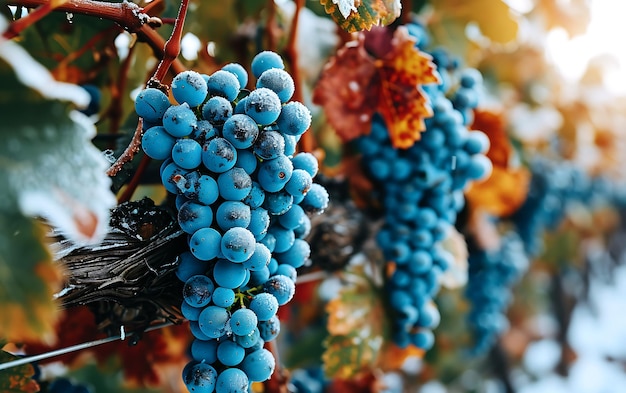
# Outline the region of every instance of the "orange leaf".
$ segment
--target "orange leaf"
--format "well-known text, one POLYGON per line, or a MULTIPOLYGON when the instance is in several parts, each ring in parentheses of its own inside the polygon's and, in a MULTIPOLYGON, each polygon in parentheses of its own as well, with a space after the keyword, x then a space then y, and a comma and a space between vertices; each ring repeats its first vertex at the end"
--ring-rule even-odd
POLYGON ((342 48, 337 53, 326 66, 321 77, 314 90, 312 99, 314 103, 323 106, 329 122, 342 140, 346 142, 366 134, 370 133, 371 119, 377 104, 378 96, 378 87, 376 71, 373 60, 364 49, 362 36, 358 41, 349 42, 342 48))
POLYGON ((392 143, 395 148, 406 149, 412 146, 420 137, 420 132, 425 130, 424 119, 433 115, 427 97, 419 85, 431 83, 438 83, 439 79, 431 56, 415 48, 415 41, 404 27, 399 27, 395 32, 391 42, 392 48, 384 58, 382 62, 377 62, 378 70, 381 76, 381 98, 378 104, 378 109, 387 124, 392 143))
POLYGON ((423 358, 425 351, 413 345, 410 345, 405 348, 401 348, 390 342, 384 346, 384 347, 379 358, 379 364, 382 369, 391 371, 395 371, 401 369, 407 359, 411 357, 423 358))
POLYGON ((401 26, 394 31, 384 28, 374 28, 369 32, 361 34, 358 40, 347 43, 327 65, 313 93, 313 102, 323 107, 329 122, 344 142, 370 133, 372 116, 376 110, 381 113, 389 128, 392 142, 396 148, 409 148, 420 136, 420 132, 425 129, 423 119, 433 115, 425 94, 420 88, 421 84, 438 82, 438 75, 429 55, 419 51, 405 28, 401 26))
POLYGON ((500 217, 508 216, 517 210, 526 199, 530 180, 530 174, 527 168, 512 166, 514 150, 506 133, 506 125, 502 114, 488 111, 477 110, 472 128, 483 131, 490 138, 491 146, 486 155, 493 162, 493 170, 491 175, 486 181, 473 183, 471 187, 465 193, 469 205, 475 210, 479 210, 500 217))

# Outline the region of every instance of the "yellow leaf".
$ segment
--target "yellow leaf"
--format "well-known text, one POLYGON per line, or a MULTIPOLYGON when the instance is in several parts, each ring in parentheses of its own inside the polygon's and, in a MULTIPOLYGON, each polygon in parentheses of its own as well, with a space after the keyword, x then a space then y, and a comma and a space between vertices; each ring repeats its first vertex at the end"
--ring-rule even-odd
POLYGON ((471 1, 461 0, 439 0, 434 3, 435 10, 444 17, 465 25, 472 22, 476 23, 479 27, 483 35, 487 37, 492 41, 497 43, 504 44, 514 41, 517 37, 519 26, 518 17, 503 0, 475 0, 471 1))

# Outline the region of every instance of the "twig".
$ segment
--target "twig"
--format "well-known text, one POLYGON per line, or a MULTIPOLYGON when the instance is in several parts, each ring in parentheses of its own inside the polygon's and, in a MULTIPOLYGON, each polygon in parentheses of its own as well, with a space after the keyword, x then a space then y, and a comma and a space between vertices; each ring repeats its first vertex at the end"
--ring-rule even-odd
POLYGON ((181 3, 176 21, 170 38, 165 42, 163 54, 162 58, 153 77, 151 78, 151 82, 156 83, 158 87, 173 63, 177 58, 180 52, 180 44, 182 37, 183 29, 187 12, 188 4, 189 0, 181 0, 181 3))
POLYGON ((135 132, 131 141, 125 150, 119 158, 112 165, 106 172, 107 175, 111 177, 117 175, 122 168, 124 164, 125 164, 133 159, 135 154, 139 151, 141 143, 143 124, 142 118, 139 118, 137 126, 135 132))
MULTIPOLYGON (((30 363, 39 361, 73 352, 90 348, 119 340, 124 340, 130 334, 127 334, 122 330, 120 334, 118 335, 92 341, 64 348, 37 355, 22 358, 0 364, 0 371, 30 363)), ((161 324, 150 327, 141 332, 135 332, 138 333, 142 333, 157 330, 174 324, 170 322, 166 322, 161 324)))
POLYGON ((266 23, 266 27, 265 32, 266 30, 267 44, 267 49, 276 52, 276 39, 274 31, 275 27, 276 9, 275 0, 267 0, 267 7, 268 14, 266 23))
MULTIPOLYGON (((74 13, 96 17, 113 21, 131 32, 138 30, 151 19, 148 15, 143 13, 143 9, 134 3, 128 2, 115 3, 92 0, 68 0, 53 9, 56 11, 74 13)), ((52 10, 50 0, 8 0, 7 5, 22 6, 28 8, 45 7, 50 8, 48 12, 52 10)), ((29 25, 36 21, 35 19, 26 25, 29 25)), ((19 20, 11 24, 15 26, 19 20)), ((11 30, 11 25, 8 29, 11 30)))
POLYGON ((24 17, 19 19, 14 22, 10 24, 6 31, 2 34, 5 39, 11 39, 17 36, 25 29, 29 26, 35 23, 51 12, 54 9, 51 2, 41 5, 24 17))

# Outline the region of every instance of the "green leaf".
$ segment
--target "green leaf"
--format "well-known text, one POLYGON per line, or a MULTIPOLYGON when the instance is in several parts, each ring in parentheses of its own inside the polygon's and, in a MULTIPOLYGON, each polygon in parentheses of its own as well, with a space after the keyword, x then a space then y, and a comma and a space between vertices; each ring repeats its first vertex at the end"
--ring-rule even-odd
MULTIPOLYGON (((95 134, 95 128, 86 117, 73 109, 76 104, 85 104, 89 101, 86 92, 78 86, 56 82, 45 68, 35 61, 17 43, 6 41, 0 43, 0 110, 3 115, 0 129, 0 316, 0 336, 12 341, 31 340, 51 340, 57 311, 53 298, 54 292, 59 289, 61 277, 45 244, 42 227, 32 217, 43 217, 73 241, 99 241, 108 230, 109 210, 117 202, 110 190, 110 181, 105 172, 107 163, 100 151, 91 144, 90 140, 95 134)), ((0 18, 0 31, 5 21, 0 18)))
POLYGON ((91 144, 90 140, 95 134, 95 127, 84 115, 72 109, 73 105, 67 99, 83 104, 89 100, 83 89, 77 86, 54 81, 48 72, 14 42, 0 43, 0 78, 3 82, 0 86, 0 112, 8 114, 0 123, 0 171, 0 212, 13 214, 18 211, 27 216, 46 218, 74 241, 97 241, 104 235, 108 226, 109 209, 115 205, 115 197, 110 191, 110 180, 105 173, 108 164, 100 151, 91 144))
POLYGON ((365 30, 370 30, 373 26, 388 25, 400 16, 402 4, 400 0, 320 0, 320 3, 325 6, 325 11, 336 21, 341 28, 348 32, 355 32, 365 30))
MULTIPOLYGON (((4 393, 34 393, 40 390, 37 382, 31 379, 34 374, 34 370, 31 364, 26 364, 4 370, 0 370, 0 391, 4 393)), ((18 357, 4 351, 0 351, 0 364, 18 359, 18 357)))
POLYGON ((366 275, 362 266, 354 266, 348 273, 352 280, 350 284, 342 289, 338 297, 331 300, 325 308, 329 315, 327 327, 329 335, 324 342, 325 351, 323 356, 324 368, 327 376, 333 378, 351 378, 363 371, 367 370, 376 365, 382 352, 389 331, 388 320, 384 310, 382 289, 376 287, 366 275))

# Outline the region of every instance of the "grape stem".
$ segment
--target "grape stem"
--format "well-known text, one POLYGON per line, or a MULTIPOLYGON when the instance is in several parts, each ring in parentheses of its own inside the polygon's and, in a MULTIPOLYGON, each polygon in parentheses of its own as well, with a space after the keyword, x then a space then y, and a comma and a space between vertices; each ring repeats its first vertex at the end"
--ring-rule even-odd
POLYGON ((134 134, 129 144, 125 150, 115 162, 111 166, 106 172, 107 175, 111 177, 116 176, 122 168, 124 164, 132 160, 134 156, 140 149, 142 135, 143 123, 143 119, 139 118, 137 126, 134 134))
POLYGON ((188 7, 189 0, 181 0, 181 3, 171 36, 165 43, 164 48, 163 55, 159 64, 154 74, 149 83, 156 83, 157 85, 161 85, 161 81, 165 76, 173 63, 178 57, 180 53, 182 34, 188 7))
MULTIPOLYGON (((151 48, 157 57, 162 58, 164 54, 165 41, 154 28, 160 26, 161 22, 159 18, 149 16, 144 11, 154 8, 149 4, 144 8, 127 1, 116 3, 92 0, 67 0, 55 7, 51 7, 52 1, 48 0, 8 0, 6 5, 37 9, 24 17, 11 23, 7 30, 3 33, 3 37, 8 39, 12 38, 50 12, 54 11, 91 16, 112 21, 116 23, 126 31, 137 34, 139 40, 147 43, 151 48)), ((178 60, 174 60, 171 64, 173 73, 179 73, 187 68, 178 60)))

